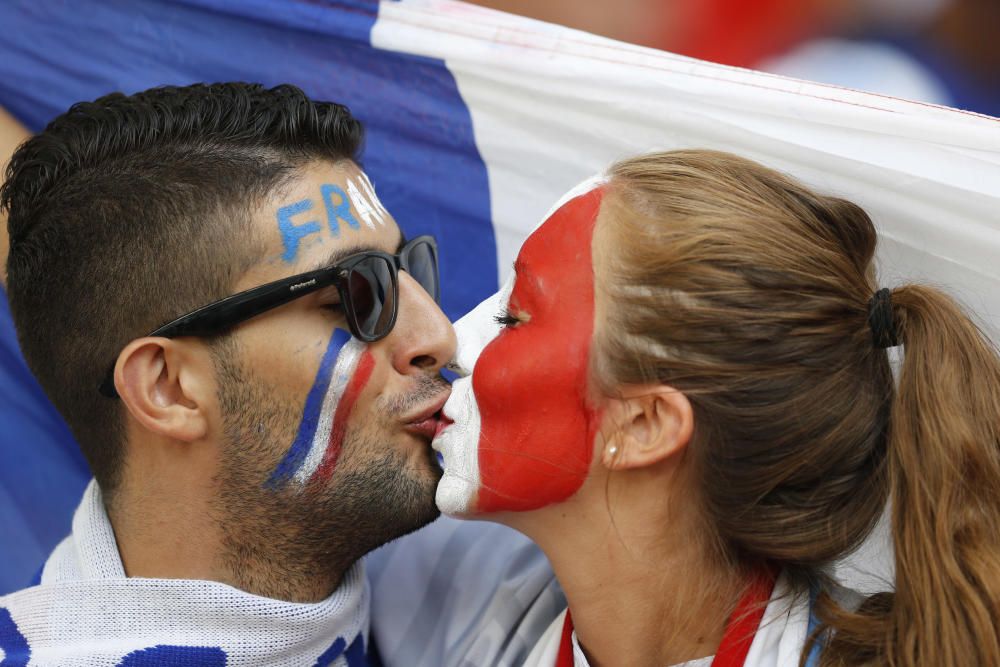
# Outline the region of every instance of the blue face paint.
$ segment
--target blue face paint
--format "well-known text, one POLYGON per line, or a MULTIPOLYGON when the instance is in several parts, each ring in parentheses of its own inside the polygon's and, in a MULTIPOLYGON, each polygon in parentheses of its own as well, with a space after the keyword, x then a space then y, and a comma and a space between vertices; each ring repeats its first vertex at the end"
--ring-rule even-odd
POLYGON ((351 201, 347 194, 339 186, 331 184, 324 184, 321 188, 321 194, 326 207, 329 227, 334 236, 339 236, 339 227, 338 220, 342 220, 352 229, 359 230, 361 226, 351 212, 351 201), (334 206, 333 195, 337 195, 339 203, 334 206))
MULTIPOLYGON (((349 188, 355 195, 354 201, 339 185, 327 183, 320 186, 320 192, 327 216, 328 227, 333 237, 339 237, 342 222, 351 230, 361 230, 361 225, 352 210, 352 205, 364 218, 369 229, 375 229, 374 221, 384 225, 386 220, 382 214, 385 210, 371 191, 373 201, 369 202, 352 180, 348 180, 349 188)), ((311 220, 297 224, 292 220, 293 216, 312 210, 314 202, 310 199, 305 199, 279 208, 276 215, 284 247, 283 260, 290 263, 296 259, 302 246, 302 240, 309 235, 318 233, 322 230, 318 221, 311 220)), ((362 177, 362 183, 367 182, 362 177)))
POLYGON ((302 418, 294 441, 265 484, 273 490, 293 481, 302 486, 315 476, 326 479, 334 470, 339 456, 346 425, 358 397, 371 373, 374 362, 364 343, 352 337, 346 330, 335 329, 320 364, 314 383, 307 396, 302 418))
POLYGON ((278 227, 281 233, 285 251, 282 257, 284 261, 289 262, 293 261, 297 255, 302 238, 308 235, 319 232, 321 228, 317 221, 309 221, 296 225, 292 220, 292 216, 311 210, 313 206, 312 200, 307 199, 279 208, 277 212, 278 227))
POLYGON ((329 389, 337 359, 345 346, 351 339, 350 334, 342 329, 335 329, 323 357, 313 385, 307 397, 302 420, 296 437, 291 446, 269 479, 267 485, 274 488, 284 485, 292 478, 305 461, 313 444, 314 438, 319 428, 323 411, 323 403, 329 389))

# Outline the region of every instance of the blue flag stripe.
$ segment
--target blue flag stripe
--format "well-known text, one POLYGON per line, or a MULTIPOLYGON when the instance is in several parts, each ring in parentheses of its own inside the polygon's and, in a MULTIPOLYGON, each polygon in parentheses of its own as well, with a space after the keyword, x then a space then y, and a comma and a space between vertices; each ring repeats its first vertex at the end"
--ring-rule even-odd
MULTIPOLYGON (((372 48, 371 35, 379 4, 370 0, 291 0, 279 3, 268 0, 185 0, 181 3, 151 0, 82 0, 71 5, 16 0, 0 4, 0 21, 7 35, 0 49, 0 103, 35 131, 78 100, 89 100, 112 91, 135 92, 156 85, 233 80, 257 81, 269 86, 288 82, 302 87, 311 97, 346 103, 368 128, 363 163, 382 201, 409 236, 432 232, 439 240, 443 282, 442 307, 454 319, 496 289, 497 269, 486 168, 475 145, 471 117, 444 62, 372 48)), ((5 310, 0 313, 0 395, 6 399, 0 407, 0 502, 0 560, 9 565, 0 571, 0 595, 26 585, 46 555, 69 530, 70 516, 89 474, 64 424, 25 371, 5 310)))

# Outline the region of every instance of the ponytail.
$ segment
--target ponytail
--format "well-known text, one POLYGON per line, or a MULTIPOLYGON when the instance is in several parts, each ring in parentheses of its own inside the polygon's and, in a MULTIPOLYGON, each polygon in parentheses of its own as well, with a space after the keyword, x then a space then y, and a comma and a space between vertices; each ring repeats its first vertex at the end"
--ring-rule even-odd
POLYGON ((891 501, 896 571, 896 594, 887 618, 885 662, 890 665, 1000 665, 1000 433, 1000 361, 992 344, 951 299, 930 287, 910 286, 893 291, 894 313, 905 351, 890 419, 887 477, 891 501))
POLYGON ((895 667, 940 666, 983 667, 1000 665, 1000 411, 1000 361, 992 344, 948 296, 925 286, 905 286, 891 292, 894 333, 905 348, 888 425, 888 448, 884 473, 891 505, 895 563, 895 593, 873 595, 854 613, 842 609, 825 594, 819 598, 816 612, 826 627, 816 639, 828 641, 821 663, 825 667, 873 664, 895 667))

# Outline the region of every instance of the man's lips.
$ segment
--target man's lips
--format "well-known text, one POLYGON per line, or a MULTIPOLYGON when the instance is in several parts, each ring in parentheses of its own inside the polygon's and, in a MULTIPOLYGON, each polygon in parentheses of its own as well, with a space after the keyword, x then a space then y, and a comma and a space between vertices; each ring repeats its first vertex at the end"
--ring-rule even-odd
POLYGON ((449 396, 450 391, 445 391, 432 403, 413 415, 405 419, 404 429, 413 434, 427 438, 429 440, 433 438, 440 428, 441 418, 440 412, 449 396))

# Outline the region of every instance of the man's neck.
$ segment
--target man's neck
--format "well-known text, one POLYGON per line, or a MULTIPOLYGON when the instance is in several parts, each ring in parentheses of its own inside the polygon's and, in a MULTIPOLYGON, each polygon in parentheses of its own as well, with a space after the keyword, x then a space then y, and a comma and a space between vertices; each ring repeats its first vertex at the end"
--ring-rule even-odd
POLYGON ((106 506, 126 575, 130 577, 181 579, 223 580, 225 576, 219 565, 219 537, 206 512, 189 502, 181 501, 168 508, 148 497, 138 498, 130 496, 117 498, 115 503, 106 506))
POLYGON ((220 582, 262 597, 302 603, 318 602, 330 596, 340 584, 351 563, 317 565, 300 562, 295 557, 267 548, 267 536, 256 535, 235 539, 231 532, 222 528, 220 519, 210 507, 190 500, 168 503, 146 496, 120 498, 108 512, 125 572, 130 577, 203 580, 220 582))
POLYGON ((224 531, 221 547, 222 571, 230 578, 225 582, 257 595, 298 603, 314 603, 326 599, 340 586, 345 574, 357 558, 328 550, 324 555, 317 553, 304 553, 293 546, 308 541, 309 535, 302 538, 295 535, 295 528, 284 526, 280 529, 275 529, 263 534, 257 529, 249 533, 241 531, 224 531))

